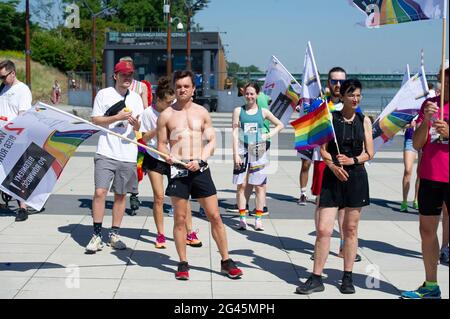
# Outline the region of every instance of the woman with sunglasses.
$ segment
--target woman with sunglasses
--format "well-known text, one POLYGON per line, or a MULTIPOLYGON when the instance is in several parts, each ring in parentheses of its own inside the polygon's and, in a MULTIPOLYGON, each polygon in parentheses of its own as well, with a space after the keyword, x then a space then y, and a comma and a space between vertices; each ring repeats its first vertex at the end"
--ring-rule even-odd
POLYGON ((355 294, 352 277, 352 272, 358 245, 358 226, 362 207, 370 205, 368 176, 363 163, 371 160, 374 155, 371 122, 369 118, 356 111, 361 99, 362 84, 357 80, 347 80, 342 85, 340 90, 343 107, 341 111, 333 112, 333 122, 337 143, 333 141, 321 146, 321 154, 327 166, 324 173, 319 205, 317 232, 313 272, 306 282, 297 288, 297 293, 306 294, 323 291, 322 273, 330 250, 330 243, 338 210, 344 208, 345 212, 343 225, 344 243, 344 272, 340 289, 343 294, 355 294))

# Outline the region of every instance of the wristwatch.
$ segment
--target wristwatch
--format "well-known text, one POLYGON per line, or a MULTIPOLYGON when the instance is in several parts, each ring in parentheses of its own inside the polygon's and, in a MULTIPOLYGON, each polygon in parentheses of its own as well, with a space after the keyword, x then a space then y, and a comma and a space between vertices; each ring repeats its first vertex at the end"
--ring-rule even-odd
POLYGON ((359 163, 359 159, 358 161, 357 157, 353 157, 354 163, 354 165, 358 165, 359 163))
POLYGON ((200 160, 198 161, 199 165, 200 168, 204 168, 204 167, 208 166, 208 163, 202 160, 200 160))

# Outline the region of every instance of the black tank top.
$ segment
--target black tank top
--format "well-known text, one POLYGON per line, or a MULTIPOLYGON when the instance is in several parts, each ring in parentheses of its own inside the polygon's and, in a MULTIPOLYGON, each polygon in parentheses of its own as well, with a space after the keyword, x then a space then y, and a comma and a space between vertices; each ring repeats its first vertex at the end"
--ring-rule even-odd
MULTIPOLYGON (((345 121, 341 112, 333 112, 333 123, 336 134, 336 138, 339 146, 340 153, 350 158, 358 156, 363 152, 364 136, 364 115, 360 113, 356 113, 353 122, 345 122, 345 121)), ((334 140, 329 143, 328 147, 328 151, 332 156, 334 160, 338 154, 335 141, 334 140)))

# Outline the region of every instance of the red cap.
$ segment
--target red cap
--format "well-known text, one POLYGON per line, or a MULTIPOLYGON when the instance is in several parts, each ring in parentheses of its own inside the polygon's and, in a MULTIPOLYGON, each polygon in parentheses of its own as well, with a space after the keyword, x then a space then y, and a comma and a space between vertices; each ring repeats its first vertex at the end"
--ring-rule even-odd
POLYGON ((132 62, 126 61, 121 61, 115 65, 114 72, 115 73, 125 73, 123 74, 133 73, 134 71, 134 66, 132 62))

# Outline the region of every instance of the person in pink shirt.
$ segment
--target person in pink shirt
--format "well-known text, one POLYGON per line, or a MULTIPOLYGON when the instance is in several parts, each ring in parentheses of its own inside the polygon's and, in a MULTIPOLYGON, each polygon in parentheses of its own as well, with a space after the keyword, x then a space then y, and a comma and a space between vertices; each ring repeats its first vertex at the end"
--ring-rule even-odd
POLYGON ((414 149, 422 150, 422 158, 419 173, 421 180, 419 190, 420 231, 422 242, 422 251, 426 278, 424 284, 416 290, 403 292, 401 298, 410 299, 441 299, 441 292, 437 280, 437 267, 440 253, 437 232, 444 203, 449 207, 449 88, 449 69, 447 60, 445 72, 445 80, 441 94, 444 94, 444 119, 440 120, 441 110, 441 101, 440 96, 426 100, 421 108, 417 122, 418 127, 415 132, 413 138, 414 149))

